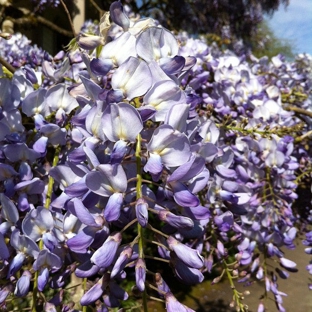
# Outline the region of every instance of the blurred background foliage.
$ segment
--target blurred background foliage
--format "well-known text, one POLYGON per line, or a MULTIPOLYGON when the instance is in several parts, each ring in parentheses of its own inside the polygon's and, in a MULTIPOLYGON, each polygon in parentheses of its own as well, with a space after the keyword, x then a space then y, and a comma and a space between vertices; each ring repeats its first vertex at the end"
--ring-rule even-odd
MULTIPOLYGON (((292 42, 279 39, 274 34, 274 29, 270 29, 264 18, 271 15, 282 6, 287 7, 289 0, 200 0, 129 0, 121 2, 128 5, 134 13, 143 16, 150 16, 159 20, 162 25, 177 32, 183 30, 195 37, 202 35, 206 37, 209 43, 215 42, 223 49, 233 49, 233 46, 239 42, 244 46, 245 51, 251 51, 255 56, 260 57, 266 55, 270 57, 281 53, 289 58, 293 58, 292 42)), ((13 31, 23 33, 34 43, 51 53, 55 54, 66 45, 73 36, 68 19, 62 5, 43 9, 38 6, 39 0, 0 0, 0 22, 2 27, 8 19, 13 22, 13 31)), ((112 0, 66 0, 65 2, 73 18, 80 14, 84 13, 84 19, 98 20, 104 11, 108 11, 112 0), (84 2, 85 12, 80 12, 79 7, 84 2)))

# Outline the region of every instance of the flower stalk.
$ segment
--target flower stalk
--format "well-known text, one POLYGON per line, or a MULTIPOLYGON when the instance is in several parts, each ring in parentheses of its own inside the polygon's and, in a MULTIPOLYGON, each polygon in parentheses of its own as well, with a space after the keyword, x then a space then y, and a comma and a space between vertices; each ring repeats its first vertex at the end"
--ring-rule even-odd
MULTIPOLYGON (((136 158, 137 177, 136 186, 136 199, 142 198, 142 171, 141 148, 141 135, 139 134, 137 135, 136 146, 135 156, 136 158)), ((138 221, 137 225, 139 241, 138 240, 139 252, 139 258, 145 259, 144 258, 144 238, 143 240, 144 234, 144 230, 142 226, 141 226, 138 221)), ((143 308, 144 312, 148 312, 147 301, 148 297, 147 296, 146 289, 144 289, 142 294, 143 308)))

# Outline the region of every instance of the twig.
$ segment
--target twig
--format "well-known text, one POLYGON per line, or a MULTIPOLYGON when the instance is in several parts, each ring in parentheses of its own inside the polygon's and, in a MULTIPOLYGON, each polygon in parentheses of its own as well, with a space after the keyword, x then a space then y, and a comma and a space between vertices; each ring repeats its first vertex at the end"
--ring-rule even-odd
POLYGON ((60 0, 60 1, 63 6, 68 18, 74 37, 76 37, 76 33, 75 31, 73 22, 69 11, 66 5, 63 0, 60 0))
POLYGON ((312 130, 311 130, 307 132, 306 133, 299 137, 296 137, 295 140, 296 143, 303 141, 305 138, 308 138, 312 136, 312 130))
POLYGON ((308 111, 305 109, 294 106, 288 105, 289 106, 285 106, 284 109, 288 111, 294 111, 295 113, 302 114, 308 116, 312 118, 312 112, 308 111))
POLYGON ((101 15, 102 15, 102 14, 104 10, 101 9, 94 0, 90 0, 91 4, 98 10, 101 15))
POLYGON ((13 73, 17 70, 15 68, 4 59, 0 56, 0 64, 1 64, 5 67, 12 73, 13 73))
POLYGON ((72 38, 73 36, 72 32, 64 29, 58 26, 51 22, 40 16, 35 17, 35 16, 32 15, 28 17, 24 17, 16 19, 15 19, 11 17, 7 17, 7 18, 16 24, 22 25, 29 24, 35 24, 39 22, 40 23, 59 33, 68 37, 72 38))

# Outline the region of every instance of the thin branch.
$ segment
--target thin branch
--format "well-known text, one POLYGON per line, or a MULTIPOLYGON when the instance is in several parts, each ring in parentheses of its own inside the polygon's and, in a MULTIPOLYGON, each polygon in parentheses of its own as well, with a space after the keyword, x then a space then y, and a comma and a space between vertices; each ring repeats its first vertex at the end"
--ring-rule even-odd
POLYGON ((4 59, 0 56, 0 64, 7 68, 11 73, 13 73, 17 70, 15 68, 4 59))
POLYGON ((101 15, 103 15, 101 14, 105 11, 101 9, 94 0, 90 0, 91 4, 98 10, 101 15))
POLYGON ((0 22, 2 22, 4 14, 5 6, 2 6, 0 12, 0 22))
POLYGON ((312 130, 311 130, 307 132, 301 136, 300 137, 296 137, 295 140, 296 143, 303 141, 303 140, 312 136, 312 130))
POLYGON ((283 108, 288 111, 294 111, 296 113, 308 116, 312 118, 312 112, 308 111, 305 109, 294 106, 288 105, 289 106, 284 106, 283 108))
POLYGON ((72 32, 62 28, 58 26, 44 18, 40 16, 37 16, 37 20, 42 24, 43 24, 60 33, 68 37, 72 38, 72 32))
POLYGON ((67 15, 74 37, 76 37, 76 34, 74 26, 72 19, 72 18, 68 9, 66 5, 63 0, 60 0, 61 4, 62 4, 65 11, 67 15))
POLYGON ((51 22, 40 16, 34 17, 36 16, 31 16, 29 17, 25 17, 16 19, 9 17, 6 18, 10 20, 13 22, 13 23, 21 25, 30 24, 35 24, 40 23, 61 34, 68 37, 72 38, 73 36, 72 32, 64 29, 58 26, 51 22))

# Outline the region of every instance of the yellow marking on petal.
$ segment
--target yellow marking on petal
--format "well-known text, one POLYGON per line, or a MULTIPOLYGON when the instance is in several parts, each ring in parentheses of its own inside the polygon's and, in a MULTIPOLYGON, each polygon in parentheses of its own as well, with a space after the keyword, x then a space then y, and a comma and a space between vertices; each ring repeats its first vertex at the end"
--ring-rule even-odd
POLYGON ((61 179, 61 182, 64 187, 67 187, 68 185, 68 183, 63 179, 61 179))

